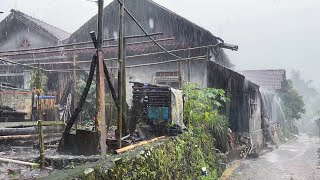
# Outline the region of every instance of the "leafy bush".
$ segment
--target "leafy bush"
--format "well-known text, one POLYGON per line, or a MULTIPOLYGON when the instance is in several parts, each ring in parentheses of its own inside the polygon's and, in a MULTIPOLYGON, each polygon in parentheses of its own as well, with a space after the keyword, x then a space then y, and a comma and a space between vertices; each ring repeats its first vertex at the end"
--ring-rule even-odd
POLYGON ((189 127, 194 126, 192 127, 198 128, 198 127, 202 128, 207 132, 211 133, 214 138, 219 141, 220 146, 223 146, 224 142, 226 142, 227 134, 228 123, 227 118, 219 114, 219 109, 223 108, 223 104, 230 100, 225 96, 225 93, 223 89, 205 88, 201 89, 197 84, 192 83, 188 83, 187 85, 183 87, 183 91, 186 96, 184 107, 184 115, 187 123, 189 127))
POLYGON ((47 75, 42 71, 40 70, 35 69, 37 70, 32 70, 31 74, 31 78, 29 82, 29 84, 32 89, 35 88, 41 91, 39 92, 43 94, 46 89, 46 87, 48 79, 47 75))
POLYGON ((124 158, 115 159, 120 162, 115 162, 113 168, 106 170, 102 168, 97 171, 97 175, 101 179, 124 179, 128 180, 145 179, 155 180, 158 179, 166 179, 170 180, 177 179, 208 179, 212 180, 217 179, 221 174, 222 170, 218 163, 214 145, 212 140, 212 136, 206 134, 203 130, 197 129, 201 132, 190 130, 182 135, 171 139, 157 146, 152 146, 137 153, 139 154, 132 153, 124 158), (203 175, 202 168, 206 168, 207 172, 207 175, 203 175))
POLYGON ((280 122, 281 124, 283 136, 290 137, 291 135, 290 136, 291 133, 296 134, 298 133, 298 129, 296 123, 301 117, 302 114, 305 113, 304 104, 303 98, 299 94, 297 90, 293 88, 292 81, 288 79, 288 92, 281 94, 280 99, 281 97, 281 102, 285 116, 285 120, 280 122))

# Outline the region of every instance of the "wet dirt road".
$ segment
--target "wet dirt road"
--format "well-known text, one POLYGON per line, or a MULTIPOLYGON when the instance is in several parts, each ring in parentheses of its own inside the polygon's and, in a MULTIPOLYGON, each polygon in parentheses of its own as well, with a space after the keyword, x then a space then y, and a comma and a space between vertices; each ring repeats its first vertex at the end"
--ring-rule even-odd
POLYGON ((319 160, 317 151, 320 146, 318 138, 309 138, 306 136, 300 136, 296 141, 280 146, 279 148, 271 152, 265 154, 256 159, 249 159, 242 161, 237 169, 234 172, 229 179, 234 180, 320 180, 320 171, 319 160))

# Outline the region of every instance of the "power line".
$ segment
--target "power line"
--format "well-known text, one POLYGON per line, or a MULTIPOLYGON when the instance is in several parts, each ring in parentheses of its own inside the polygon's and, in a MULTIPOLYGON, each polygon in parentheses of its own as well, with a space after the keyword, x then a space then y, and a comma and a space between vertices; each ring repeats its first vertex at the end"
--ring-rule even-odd
MULTIPOLYGON (((94 50, 96 48, 92 47, 83 47, 81 48, 74 48, 58 50, 43 51, 35 52, 16 53, 10 54, 2 54, 1 56, 5 57, 21 55, 32 55, 39 54, 56 53, 72 51, 90 50, 94 50)), ((152 41, 141 41, 139 42, 127 43, 127 45, 134 45, 147 43, 154 42, 152 41)), ((175 38, 166 38, 162 39, 154 40, 159 42, 163 41, 172 40, 175 38)), ((103 48, 107 48, 118 47, 118 45, 110 45, 106 46, 101 47, 103 48)), ((17 52, 19 52, 18 50, 17 52)))
MULTIPOLYGON (((53 62, 45 62, 25 63, 23 64, 32 65, 47 65, 64 64, 72 64, 72 62, 70 61, 57 61, 53 62)), ((211 47, 213 47, 213 45, 209 45, 207 46, 199 46, 187 48, 178 49, 172 50, 167 51, 169 52, 177 52, 191 50, 201 49, 211 47)), ((158 51, 160 52, 155 52, 143 54, 132 55, 130 56, 126 56, 126 59, 129 59, 139 57, 154 55, 167 53, 163 51, 158 51)), ((91 63, 92 61, 85 60, 83 61, 77 61, 76 64, 82 64, 91 63)), ((114 58, 103 59, 105 60, 103 61, 114 61, 119 59, 116 57, 114 58)), ((11 66, 11 64, 0 64, 0 68, 2 66, 11 66)), ((38 61, 41 61, 41 59, 38 59, 38 61)), ((20 60, 23 61, 25 60, 20 60)), ((49 71, 51 70, 46 70, 49 71)), ((16 63, 16 60, 15 61, 16 63)))
MULTIPOLYGON (((130 17, 139 27, 147 36, 148 34, 148 33, 137 20, 130 12, 123 4, 120 0, 116 0, 118 1, 120 5, 123 5, 124 9, 126 12, 130 17)), ((148 36, 158 47, 167 53, 177 58, 181 59, 183 58, 179 56, 169 52, 157 42, 156 42, 154 38, 150 36, 148 36)))
MULTIPOLYGON (((0 52, 0 54, 5 53, 12 53, 21 52, 34 51, 43 50, 52 49, 68 47, 73 46, 78 46, 83 45, 92 44, 92 41, 88 41, 84 42, 74 43, 61 45, 53 46, 44 47, 36 48, 27 49, 17 50, 12 50, 4 51, 0 52)), ((133 39, 138 38, 152 36, 161 35, 164 33, 162 32, 155 32, 157 33, 153 33, 145 35, 134 35, 126 36, 123 38, 129 39, 133 39)), ((110 38, 108 39, 104 39, 101 41, 106 42, 115 41, 119 39, 120 38, 110 38)))
POLYGON ((46 69, 41 68, 28 65, 20 63, 19 63, 12 61, 6 59, 0 58, 0 62, 1 61, 9 63, 18 65, 33 69, 38 69, 39 70, 46 71, 46 69))

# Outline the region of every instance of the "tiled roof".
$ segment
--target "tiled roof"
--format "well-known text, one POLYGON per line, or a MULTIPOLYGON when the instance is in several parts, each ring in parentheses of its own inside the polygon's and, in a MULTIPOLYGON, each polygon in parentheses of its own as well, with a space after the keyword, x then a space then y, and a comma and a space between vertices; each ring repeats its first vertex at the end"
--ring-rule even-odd
POLYGON ((286 71, 283 69, 276 69, 274 70, 250 70, 240 71, 239 73, 244 75, 246 78, 247 79, 257 84, 262 88, 268 90, 281 90, 285 87, 283 87, 285 78, 286 80, 286 71))
POLYGON ((38 19, 32 17, 17 10, 12 9, 11 12, 18 18, 22 17, 21 18, 23 19, 19 19, 23 21, 26 20, 33 23, 38 27, 44 30, 48 33, 49 33, 59 40, 63 40, 68 38, 70 35, 71 34, 63 30, 51 25, 44 22, 38 19))

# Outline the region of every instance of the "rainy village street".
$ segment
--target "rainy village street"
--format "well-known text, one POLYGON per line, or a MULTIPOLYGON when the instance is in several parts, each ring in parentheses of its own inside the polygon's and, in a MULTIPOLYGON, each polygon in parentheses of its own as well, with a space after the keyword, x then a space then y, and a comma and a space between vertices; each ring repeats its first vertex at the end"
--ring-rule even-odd
POLYGON ((296 180, 320 180, 319 152, 317 152, 319 147, 319 142, 318 138, 309 138, 304 135, 300 135, 298 139, 292 142, 282 145, 277 149, 271 152, 265 154, 256 159, 248 159, 240 162, 229 179, 232 180, 296 180))
POLYGON ((302 1, 249 0, 248 4, 235 0, 226 1, 210 0, 201 3, 193 0, 37 0, 24 1, 0 0, 0 179, 37 179, 54 180, 59 179, 100 180, 178 180, 183 179, 220 180, 320 180, 320 139, 320 80, 317 75, 319 65, 314 63, 318 57, 319 24, 312 21, 310 27, 305 23, 320 10, 306 7, 320 7, 319 4, 302 1), (285 10, 292 11, 287 18, 282 16, 285 10), (295 14, 306 15, 307 19, 301 18, 295 14), (299 24, 304 28, 295 28, 299 24))

